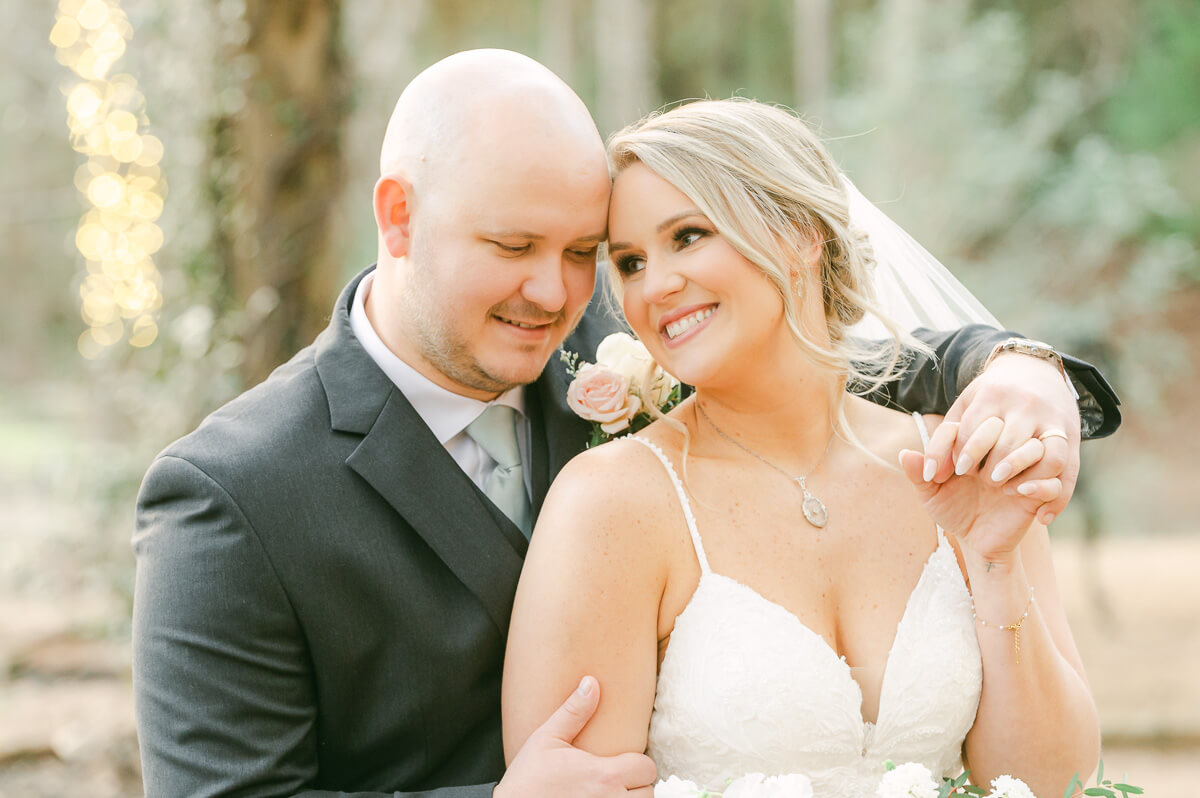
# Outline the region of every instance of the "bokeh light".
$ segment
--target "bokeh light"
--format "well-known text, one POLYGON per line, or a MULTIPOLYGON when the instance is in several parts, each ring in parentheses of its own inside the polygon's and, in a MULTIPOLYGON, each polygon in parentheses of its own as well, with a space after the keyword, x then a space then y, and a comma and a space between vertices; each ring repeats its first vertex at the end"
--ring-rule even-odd
POLYGON ((125 52, 133 30, 118 0, 60 0, 49 40, 56 49, 56 59, 72 70, 79 80, 65 89, 71 147, 88 157, 75 173, 74 184, 90 206, 80 219, 75 238, 76 248, 85 260, 86 276, 80 287, 81 317, 88 327, 78 339, 78 351, 92 360, 123 340, 136 349, 151 345, 158 337, 158 313, 162 306, 161 279, 152 257, 163 245, 163 230, 155 223, 163 213, 165 186, 159 166, 164 155, 162 140, 146 132, 145 100, 132 74, 108 75, 125 52))

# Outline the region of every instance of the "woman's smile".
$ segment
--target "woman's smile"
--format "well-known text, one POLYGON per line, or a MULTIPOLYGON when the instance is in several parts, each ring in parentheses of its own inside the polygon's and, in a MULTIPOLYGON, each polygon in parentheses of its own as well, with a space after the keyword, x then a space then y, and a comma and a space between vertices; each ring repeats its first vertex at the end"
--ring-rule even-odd
POLYGON ((711 303, 697 308, 693 306, 681 309, 665 315, 659 322, 658 329, 665 346, 672 348, 678 346, 699 334, 701 330, 708 326, 708 322, 718 309, 720 303, 711 303))

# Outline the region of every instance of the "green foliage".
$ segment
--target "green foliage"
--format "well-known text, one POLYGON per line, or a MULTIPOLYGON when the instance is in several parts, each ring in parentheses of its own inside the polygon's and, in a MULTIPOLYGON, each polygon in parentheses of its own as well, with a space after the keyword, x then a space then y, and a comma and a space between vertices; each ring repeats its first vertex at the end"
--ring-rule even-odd
POLYGON ((1200 137, 1200 5, 1190 0, 1157 0, 1140 5, 1139 13, 1142 17, 1126 78, 1105 105, 1106 128, 1121 145, 1130 149, 1147 150, 1161 149, 1184 136, 1200 137))
POLYGON ((1084 123, 1112 89, 1112 65, 1077 62, 1070 71, 1061 53, 1039 55, 1029 19, 999 5, 978 13, 967 3, 953 3, 944 13, 927 15, 907 29, 879 14, 864 14, 847 21, 843 49, 878 54, 858 61, 831 112, 828 127, 841 136, 830 143, 844 167, 866 193, 957 273, 1006 325, 1069 349, 1102 352, 1123 377, 1118 387, 1131 405, 1155 406, 1162 387, 1188 369, 1182 339, 1162 321, 1175 289, 1193 280, 1200 262, 1190 230, 1194 215, 1165 154, 1125 151, 1101 130, 1084 123))
POLYGON ((658 53, 658 81, 661 99, 669 103, 688 98, 750 96, 767 101, 790 103, 794 95, 792 84, 792 3, 785 0, 767 0, 748 4, 730 0, 663 0, 655 5, 655 30, 658 53))

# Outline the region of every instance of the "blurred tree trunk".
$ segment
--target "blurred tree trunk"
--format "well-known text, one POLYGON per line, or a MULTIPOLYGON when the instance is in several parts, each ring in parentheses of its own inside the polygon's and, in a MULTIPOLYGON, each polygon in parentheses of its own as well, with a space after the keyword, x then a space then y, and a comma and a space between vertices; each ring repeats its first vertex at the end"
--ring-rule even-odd
POLYGON ((830 91, 833 51, 832 0, 794 0, 794 34, 793 63, 795 91, 798 97, 797 107, 807 116, 819 116, 826 110, 830 91))
POLYGON ((574 84, 576 0, 542 0, 540 11, 540 45, 543 63, 570 85, 574 84))
POLYGON ((654 47, 653 24, 653 8, 650 0, 594 0, 593 8, 596 60, 596 92, 595 113, 600 131, 604 136, 656 108, 655 76, 657 69, 654 47))
POLYGON ((216 120, 212 145, 214 168, 212 185, 217 214, 216 249, 221 262, 229 310, 244 312, 242 374, 247 385, 256 383, 298 349, 310 342, 328 317, 340 270, 333 207, 341 195, 345 173, 341 148, 342 127, 348 110, 349 82, 341 43, 341 0, 246 0, 243 18, 225 21, 232 32, 225 49, 233 82, 225 89, 222 115, 216 120))

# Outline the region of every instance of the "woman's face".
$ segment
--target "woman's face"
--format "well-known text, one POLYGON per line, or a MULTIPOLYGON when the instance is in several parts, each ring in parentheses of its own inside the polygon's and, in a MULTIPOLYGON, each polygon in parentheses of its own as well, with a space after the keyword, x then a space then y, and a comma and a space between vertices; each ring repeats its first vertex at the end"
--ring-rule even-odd
POLYGON ((609 220, 610 253, 623 285, 625 318, 658 363, 679 379, 698 388, 737 383, 740 374, 794 342, 784 320, 782 300, 766 276, 731 245, 687 196, 639 162, 620 172, 614 183, 609 220))

